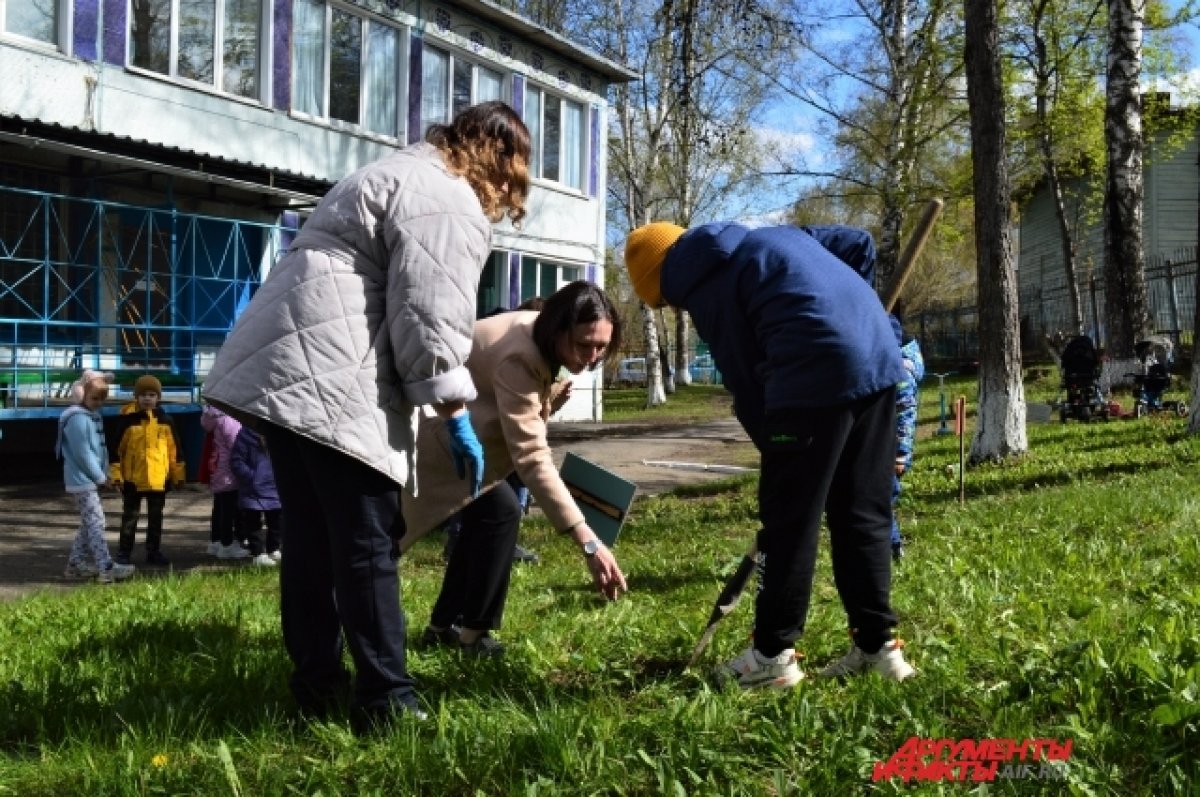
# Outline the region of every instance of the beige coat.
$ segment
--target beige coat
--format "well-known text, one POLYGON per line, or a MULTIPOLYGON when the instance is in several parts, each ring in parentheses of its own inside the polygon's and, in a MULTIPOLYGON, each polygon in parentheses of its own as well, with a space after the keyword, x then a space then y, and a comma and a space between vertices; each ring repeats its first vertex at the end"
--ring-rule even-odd
POLYGON ((412 480, 417 407, 474 398, 475 393, 464 362, 470 350, 479 275, 489 253, 492 228, 467 180, 450 174, 436 148, 424 142, 396 152, 347 176, 324 197, 286 254, 272 270, 222 346, 203 386, 204 397, 245 423, 263 418, 356 458, 405 486, 412 480))
MULTIPOLYGON (((475 324, 473 345, 467 364, 479 396, 468 404, 472 425, 484 449, 485 470, 483 491, 491 489, 515 470, 555 528, 564 531, 585 519, 559 476, 547 439, 547 424, 551 411, 551 400, 562 384, 555 382, 531 335, 537 312, 516 311, 481 320, 475 324)), ((401 545, 403 550, 470 502, 467 482, 456 475, 443 419, 436 417, 422 417, 418 437, 418 481, 421 486, 417 497, 403 496, 404 517, 409 531, 401 545)))

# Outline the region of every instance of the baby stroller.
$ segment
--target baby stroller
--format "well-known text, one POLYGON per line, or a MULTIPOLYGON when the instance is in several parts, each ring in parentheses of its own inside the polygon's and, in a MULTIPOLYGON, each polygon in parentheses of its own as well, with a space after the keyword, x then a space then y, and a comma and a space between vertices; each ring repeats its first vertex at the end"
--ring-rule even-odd
POLYGON ((1065 395, 1057 402, 1061 423, 1066 423, 1072 416, 1085 423, 1098 416, 1106 422, 1109 417, 1109 406, 1099 387, 1101 368, 1100 359, 1090 337, 1080 336, 1069 341, 1063 350, 1061 358, 1062 381, 1061 387, 1065 395))
POLYGON ((1154 336, 1135 344, 1135 354, 1140 364, 1140 373, 1126 374, 1134 381, 1134 416, 1140 418, 1154 412, 1170 412, 1182 417, 1187 416, 1189 408, 1185 401, 1163 401, 1163 393, 1171 386, 1170 366, 1173 362, 1173 345, 1170 339, 1162 336, 1154 336))

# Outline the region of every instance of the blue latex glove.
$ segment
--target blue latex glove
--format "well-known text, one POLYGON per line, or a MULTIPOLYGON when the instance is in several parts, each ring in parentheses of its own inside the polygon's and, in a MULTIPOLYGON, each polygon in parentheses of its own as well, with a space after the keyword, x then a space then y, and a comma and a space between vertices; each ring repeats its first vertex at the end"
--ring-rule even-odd
POLYGON ((483 449, 471 425, 469 411, 445 420, 450 437, 450 447, 457 475, 461 479, 470 477, 472 498, 478 496, 482 486, 484 463, 483 449))

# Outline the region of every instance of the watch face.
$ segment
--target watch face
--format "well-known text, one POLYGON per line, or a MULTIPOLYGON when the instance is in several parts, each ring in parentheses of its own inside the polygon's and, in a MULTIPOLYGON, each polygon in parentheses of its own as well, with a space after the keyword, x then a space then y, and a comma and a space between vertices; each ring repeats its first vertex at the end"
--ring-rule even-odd
POLYGON ((584 553, 589 556, 595 555, 599 548, 600 542, 596 538, 585 543, 583 547, 584 553))

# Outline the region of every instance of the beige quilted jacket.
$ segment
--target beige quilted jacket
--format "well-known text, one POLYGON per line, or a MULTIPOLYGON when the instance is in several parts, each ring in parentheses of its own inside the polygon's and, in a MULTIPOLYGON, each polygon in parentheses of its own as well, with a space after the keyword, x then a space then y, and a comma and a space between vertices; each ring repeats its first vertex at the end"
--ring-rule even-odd
POLYGON ((490 250, 491 226, 468 182, 447 172, 437 149, 423 142, 399 151, 345 177, 326 195, 235 324, 204 383, 203 397, 237 415, 265 419, 353 456, 414 490, 416 406, 473 398, 477 395, 465 363, 470 351, 479 276, 490 250))

